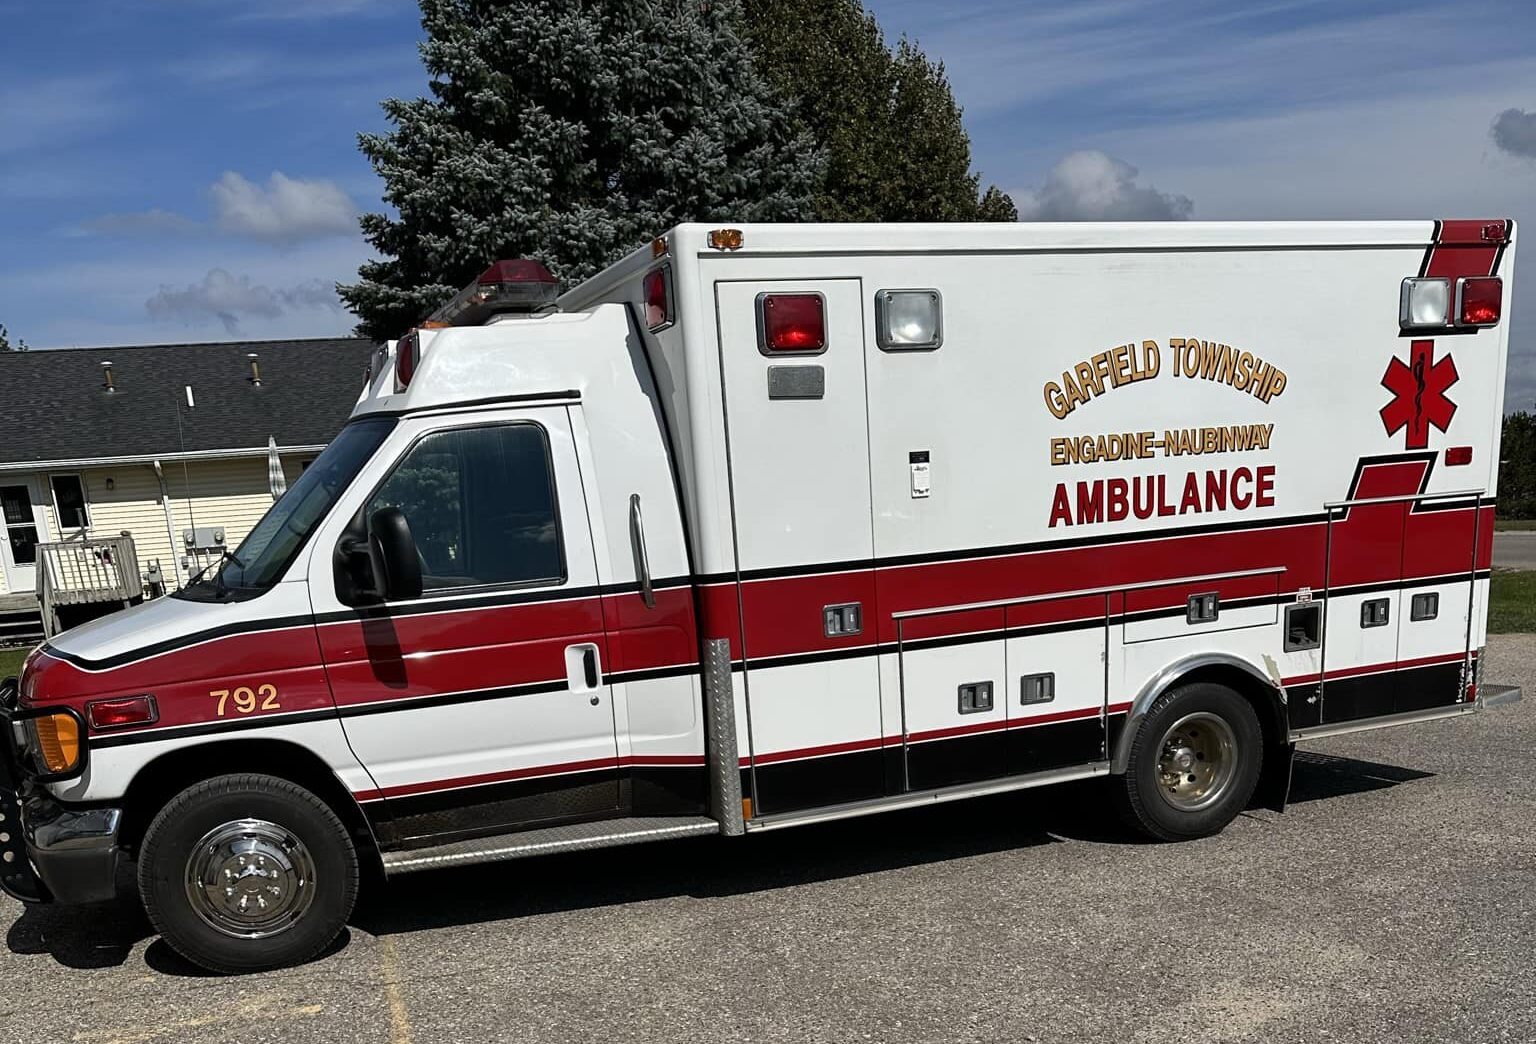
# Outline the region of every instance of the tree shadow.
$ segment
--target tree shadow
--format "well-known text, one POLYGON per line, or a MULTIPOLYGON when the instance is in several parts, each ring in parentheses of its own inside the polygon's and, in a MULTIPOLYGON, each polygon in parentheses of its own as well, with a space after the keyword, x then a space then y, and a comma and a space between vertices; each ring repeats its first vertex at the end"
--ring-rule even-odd
POLYGON ((1387 789, 1404 783, 1434 777, 1434 773, 1380 763, 1303 751, 1296 751, 1289 803, 1295 804, 1387 789))

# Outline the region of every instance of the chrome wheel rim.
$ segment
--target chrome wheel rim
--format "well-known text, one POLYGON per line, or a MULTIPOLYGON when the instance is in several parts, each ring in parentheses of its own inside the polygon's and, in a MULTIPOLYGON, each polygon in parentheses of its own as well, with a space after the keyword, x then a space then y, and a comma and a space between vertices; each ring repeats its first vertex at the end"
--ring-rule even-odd
POLYGON ((262 939, 282 933, 302 918, 314 900, 315 866, 309 851, 291 830, 261 819, 244 819, 219 825, 205 835, 193 849, 186 866, 185 888, 191 907, 205 924, 225 935, 243 939, 262 939))
POLYGON ((1159 793, 1172 807, 1183 812, 1196 812, 1216 804, 1228 791, 1236 774, 1237 746, 1235 735, 1230 725, 1222 718, 1209 712, 1195 712, 1178 719, 1165 733, 1160 743, 1157 770, 1159 793))

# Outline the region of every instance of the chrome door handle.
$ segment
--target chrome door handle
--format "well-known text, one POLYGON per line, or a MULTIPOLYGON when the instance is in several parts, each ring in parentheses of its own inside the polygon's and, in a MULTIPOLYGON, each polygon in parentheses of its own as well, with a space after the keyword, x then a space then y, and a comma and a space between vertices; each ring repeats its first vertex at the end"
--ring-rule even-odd
POLYGON ((629 526, 636 577, 639 583, 642 598, 647 608, 655 608, 655 597, 649 567, 641 509, 641 499, 639 494, 632 494, 630 501, 629 526))

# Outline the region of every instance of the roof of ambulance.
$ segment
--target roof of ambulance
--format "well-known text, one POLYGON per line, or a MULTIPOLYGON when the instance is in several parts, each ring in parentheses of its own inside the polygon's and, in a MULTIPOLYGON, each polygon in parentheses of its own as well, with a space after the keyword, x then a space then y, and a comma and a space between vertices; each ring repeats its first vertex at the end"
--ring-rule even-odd
POLYGON ((719 255, 707 245, 709 232, 729 226, 743 233, 742 253, 827 253, 1024 250, 1124 247, 1130 249, 1246 245, 1322 246, 1373 243, 1385 246, 1423 244, 1433 232, 1433 220, 1401 221, 1218 221, 925 223, 681 224, 663 236, 679 254, 694 249, 719 255))

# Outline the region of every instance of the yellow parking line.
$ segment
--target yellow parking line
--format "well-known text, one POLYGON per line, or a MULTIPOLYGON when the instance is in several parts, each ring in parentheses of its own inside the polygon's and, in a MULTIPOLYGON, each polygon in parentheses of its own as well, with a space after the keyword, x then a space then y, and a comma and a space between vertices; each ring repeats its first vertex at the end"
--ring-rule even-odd
POLYGON ((389 1011, 390 1031, 390 1044, 413 1044, 409 1020, 400 986, 400 963, 394 942, 391 937, 383 937, 381 943, 385 995, 389 1011))

